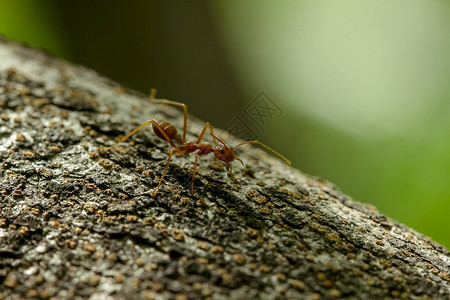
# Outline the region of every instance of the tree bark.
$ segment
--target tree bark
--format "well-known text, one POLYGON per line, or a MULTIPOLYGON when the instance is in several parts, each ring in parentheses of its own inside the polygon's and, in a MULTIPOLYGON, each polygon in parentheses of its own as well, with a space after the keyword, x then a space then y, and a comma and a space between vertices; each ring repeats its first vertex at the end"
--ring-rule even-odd
MULTIPOLYGON (((144 96, 129 90, 85 68, 57 59, 41 51, 0 37, 0 298, 106 298, 187 299, 210 298, 309 299, 350 298, 368 299, 391 298, 420 299, 450 299, 449 253, 445 248, 419 233, 382 215, 373 206, 357 203, 336 189, 331 183, 302 173, 254 146, 237 155, 246 163, 245 167, 235 164, 235 178, 228 176, 223 164, 211 157, 200 157, 194 197, 190 193, 193 158, 174 155, 158 196, 151 195, 162 173, 171 146, 154 135, 150 128, 141 131, 112 151, 98 152, 97 148, 112 145, 119 135, 124 135, 148 119, 164 119, 182 129, 182 112, 166 105, 149 103, 144 96)), ((205 123, 189 117, 188 139, 195 140, 205 123)))

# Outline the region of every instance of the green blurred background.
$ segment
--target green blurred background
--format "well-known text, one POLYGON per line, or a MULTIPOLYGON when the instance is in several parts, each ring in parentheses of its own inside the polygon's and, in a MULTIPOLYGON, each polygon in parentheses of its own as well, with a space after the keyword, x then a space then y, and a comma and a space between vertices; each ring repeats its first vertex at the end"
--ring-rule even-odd
POLYGON ((408 225, 449 247, 450 169, 450 3, 446 1, 401 0, 397 1, 294 1, 234 0, 212 1, 68 1, 0 0, 0 34, 46 49, 61 58, 85 65, 127 86, 147 93, 151 87, 158 88, 158 96, 185 102, 193 114, 224 129, 238 115, 256 133, 259 139, 287 156, 299 170, 328 179, 358 201, 373 204, 390 217, 408 225), (244 109, 263 90, 282 111, 282 115, 273 115, 261 129, 244 114, 244 109))

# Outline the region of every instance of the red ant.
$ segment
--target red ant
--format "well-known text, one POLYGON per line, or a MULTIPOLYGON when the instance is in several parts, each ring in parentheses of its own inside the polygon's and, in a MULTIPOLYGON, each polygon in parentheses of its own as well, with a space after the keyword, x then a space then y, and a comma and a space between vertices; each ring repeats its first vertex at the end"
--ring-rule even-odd
POLYGON ((226 168, 232 177, 231 161, 237 160, 243 164, 242 160, 236 157, 233 152, 236 148, 246 144, 257 144, 274 153, 290 165, 290 161, 277 152, 257 140, 241 143, 233 147, 226 145, 222 140, 215 136, 211 124, 207 121, 196 142, 186 141, 187 119, 187 107, 185 104, 164 99, 155 99, 156 90, 151 90, 150 100, 153 102, 177 106, 182 108, 184 112, 184 121, 183 134, 181 140, 177 133, 177 129, 171 124, 163 120, 148 120, 112 146, 107 148, 99 148, 100 151, 107 151, 112 149, 120 143, 125 141, 145 126, 151 123, 154 132, 159 138, 168 142, 172 147, 170 152, 162 175, 155 191, 150 194, 154 197, 158 192, 169 165, 170 160, 175 151, 184 156, 197 151, 194 155, 195 159, 193 172, 191 193, 194 194, 194 186, 196 171, 198 157, 213 153, 216 158, 226 163, 226 168), (201 142, 208 128, 216 146, 213 146, 207 142, 201 142), (178 143, 182 146, 176 146, 174 142, 178 143), (220 142, 218 145, 217 140, 220 142))

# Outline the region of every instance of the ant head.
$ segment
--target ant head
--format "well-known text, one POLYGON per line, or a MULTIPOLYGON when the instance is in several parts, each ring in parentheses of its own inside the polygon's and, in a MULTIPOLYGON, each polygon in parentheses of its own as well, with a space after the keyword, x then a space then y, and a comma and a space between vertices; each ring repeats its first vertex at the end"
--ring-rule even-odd
POLYGON ((286 158, 274 150, 270 148, 262 143, 256 140, 252 141, 244 142, 232 147, 227 146, 224 142, 214 135, 215 134, 210 133, 216 143, 216 139, 220 141, 221 144, 215 146, 214 151, 214 155, 220 160, 226 162, 227 170, 231 172, 231 167, 230 163, 234 160, 238 160, 244 165, 240 159, 235 157, 233 151, 238 147, 248 144, 257 144, 268 150, 282 159, 288 164, 291 165, 291 162, 286 158))
POLYGON ((220 139, 211 133, 210 133, 212 137, 216 140, 216 139, 221 143, 219 144, 218 144, 213 148, 215 157, 220 160, 226 162, 226 167, 227 171, 231 171, 231 162, 235 160, 239 161, 243 164, 242 160, 238 159, 240 158, 235 157, 234 152, 233 152, 236 147, 231 147, 227 145, 220 139))
POLYGON ((230 162, 236 159, 235 158, 233 151, 233 148, 230 147, 224 144, 219 144, 214 147, 214 154, 216 158, 222 161, 226 162, 230 162))

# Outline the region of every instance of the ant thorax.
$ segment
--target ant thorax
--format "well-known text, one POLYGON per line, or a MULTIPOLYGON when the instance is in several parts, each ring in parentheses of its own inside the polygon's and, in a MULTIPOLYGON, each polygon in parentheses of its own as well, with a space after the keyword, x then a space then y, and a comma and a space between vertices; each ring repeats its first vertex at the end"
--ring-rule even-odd
POLYGON ((213 152, 213 149, 211 145, 207 142, 201 143, 202 144, 197 144, 188 141, 182 147, 185 154, 188 154, 196 151, 199 150, 196 154, 197 155, 202 156, 210 153, 213 152))

